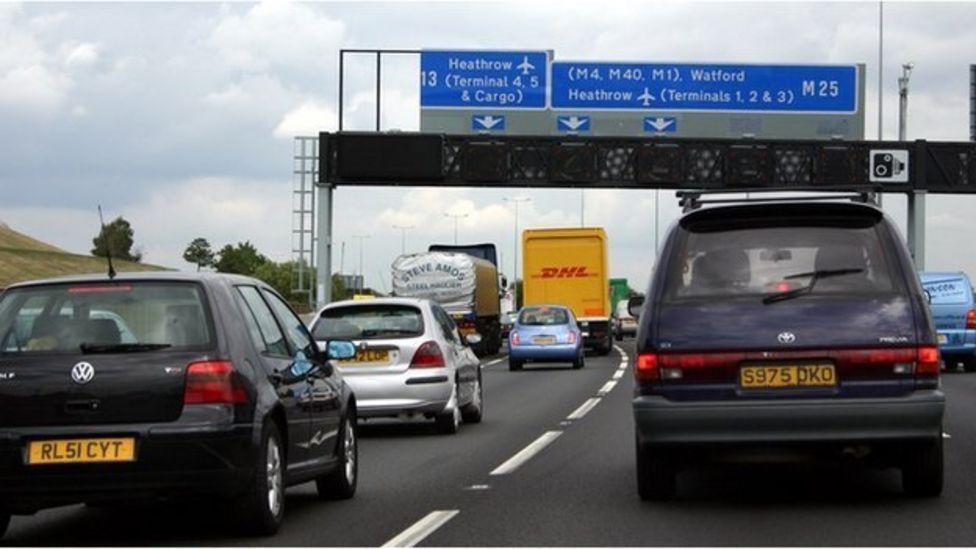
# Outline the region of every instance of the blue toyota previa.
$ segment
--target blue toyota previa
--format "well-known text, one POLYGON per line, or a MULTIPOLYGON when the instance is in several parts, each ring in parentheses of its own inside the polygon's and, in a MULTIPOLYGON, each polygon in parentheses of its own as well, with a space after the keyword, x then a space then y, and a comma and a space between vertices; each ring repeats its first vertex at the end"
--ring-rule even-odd
POLYGON ((683 216, 670 229, 642 306, 632 299, 631 313, 639 316, 633 409, 636 427, 637 486, 641 499, 666 499, 676 495, 679 473, 704 461, 742 461, 779 462, 785 459, 834 459, 900 469, 904 492, 913 496, 938 496, 943 486, 942 418, 946 399, 940 387, 940 359, 935 330, 923 290, 908 251, 890 219, 880 209, 864 203, 793 202, 744 204, 697 209, 683 216))

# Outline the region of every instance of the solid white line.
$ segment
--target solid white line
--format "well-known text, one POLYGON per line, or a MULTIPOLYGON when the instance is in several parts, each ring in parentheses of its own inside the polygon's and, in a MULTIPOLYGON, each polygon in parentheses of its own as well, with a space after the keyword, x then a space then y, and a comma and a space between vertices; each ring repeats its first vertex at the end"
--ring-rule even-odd
POLYGON ((598 392, 598 396, 603 396, 610 392, 614 388, 617 383, 618 382, 614 380, 609 380, 598 392))
POLYGON ((600 398, 595 397, 589 399, 567 417, 567 419, 572 420, 577 420, 582 418, 600 402, 600 398))
POLYGON ((501 475, 511 473, 543 449, 562 434, 562 431, 548 431, 516 454, 493 470, 489 475, 501 475))
POLYGON ((431 534, 459 513, 459 510, 437 510, 430 513, 405 530, 395 537, 383 544, 381 547, 413 547, 431 534))
POLYGON ((623 369, 618 369, 614 374, 612 378, 612 379, 617 380, 621 379, 625 373, 623 369))

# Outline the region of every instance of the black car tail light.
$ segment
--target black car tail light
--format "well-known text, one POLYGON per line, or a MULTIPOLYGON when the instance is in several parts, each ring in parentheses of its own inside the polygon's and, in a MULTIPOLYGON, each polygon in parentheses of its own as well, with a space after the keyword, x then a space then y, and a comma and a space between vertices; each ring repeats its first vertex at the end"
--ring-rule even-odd
POLYGON ((232 363, 228 361, 209 361, 192 363, 186 369, 186 382, 184 394, 184 404, 236 404, 246 402, 247 398, 246 393, 236 377, 234 368, 232 363))

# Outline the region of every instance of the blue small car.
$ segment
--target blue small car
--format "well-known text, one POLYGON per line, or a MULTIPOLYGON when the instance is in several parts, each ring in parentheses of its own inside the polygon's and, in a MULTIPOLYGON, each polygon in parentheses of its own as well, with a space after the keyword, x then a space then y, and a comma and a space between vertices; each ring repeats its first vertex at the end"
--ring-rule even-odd
POLYGON ((954 369, 960 361, 967 372, 976 371, 976 306, 971 282, 964 272, 921 272, 920 277, 924 292, 928 301, 936 327, 940 350, 947 368, 954 369))
POLYGON ((572 311, 567 307, 556 305, 535 305, 522 308, 509 334, 509 370, 514 371, 521 370, 525 362, 571 362, 576 370, 584 367, 584 355, 583 338, 572 311))

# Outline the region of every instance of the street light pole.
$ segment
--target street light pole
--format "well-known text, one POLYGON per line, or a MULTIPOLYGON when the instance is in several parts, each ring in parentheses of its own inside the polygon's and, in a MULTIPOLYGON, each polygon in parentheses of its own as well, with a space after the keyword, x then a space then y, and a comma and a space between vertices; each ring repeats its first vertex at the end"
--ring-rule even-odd
MULTIPOLYGON (((917 270, 924 270, 925 258, 925 227, 924 223, 925 209, 925 191, 912 190, 908 195, 907 213, 908 245, 914 259, 917 270)), ((902 65, 902 76, 898 78, 899 98, 899 140, 904 142, 907 138, 907 119, 909 84, 911 73, 914 67, 914 63, 910 62, 902 65)))
POLYGON ((514 242, 513 277, 513 293, 514 301, 513 305, 517 308, 518 300, 518 285, 516 284, 518 280, 518 252, 519 230, 518 214, 519 210, 519 203, 528 202, 532 199, 528 197, 507 198, 506 196, 503 200, 514 204, 515 220, 514 242))
POLYGON ((359 262, 360 288, 358 288, 361 292, 365 287, 365 278, 363 262, 363 255, 364 241, 372 236, 367 234, 365 235, 354 235, 351 237, 359 240, 359 262))
POLYGON ((405 254, 405 236, 407 230, 415 228, 416 227, 412 225, 409 226, 393 225, 393 228, 401 230, 401 254, 405 254))
POLYGON ((445 217, 449 217, 454 219, 454 244, 457 245, 458 243, 458 220, 462 218, 466 218, 470 215, 466 213, 464 214, 458 214, 444 213, 445 217))

